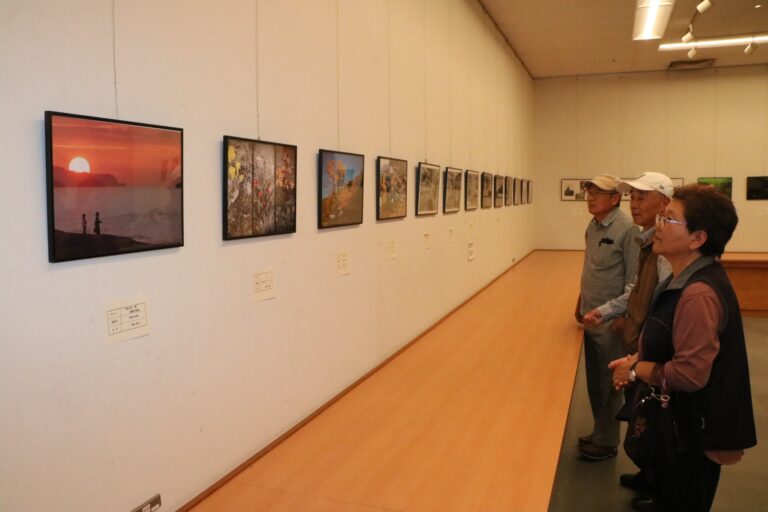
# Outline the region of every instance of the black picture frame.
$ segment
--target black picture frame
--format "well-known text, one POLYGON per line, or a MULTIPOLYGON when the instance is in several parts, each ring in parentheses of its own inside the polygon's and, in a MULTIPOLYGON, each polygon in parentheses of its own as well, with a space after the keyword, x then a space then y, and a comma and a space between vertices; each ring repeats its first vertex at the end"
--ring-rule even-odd
POLYGON ((183 225, 183 129, 159 125, 52 111, 45 111, 45 135, 48 244, 48 259, 52 263, 178 247, 184 246, 183 225))
POLYGON ((514 178, 510 176, 505 176, 505 182, 504 205, 509 206, 513 204, 514 186, 514 178))
POLYGON ((232 240, 292 233, 296 233, 297 195, 297 146, 288 144, 258 140, 226 135, 223 139, 223 211, 222 234, 224 240, 232 240))
POLYGON ((754 176, 752 177, 747 177, 747 182, 746 187, 747 189, 746 200, 768 200, 768 176, 754 176))
POLYGON ((447 167, 444 173, 443 185, 443 213, 454 213, 459 211, 461 207, 461 198, 463 171, 457 168, 447 167))
POLYGON ((494 207, 497 208, 502 207, 504 203, 504 193, 505 177, 501 175, 494 175, 494 207))
POLYGON ((493 204, 494 186, 494 175, 490 173, 483 172, 481 176, 481 208, 486 209, 491 208, 493 204))
POLYGON ((465 211, 472 211, 479 208, 480 186, 480 172, 472 170, 465 170, 465 205, 464 207, 465 211))
POLYGON ((533 200, 533 181, 529 179, 526 183, 526 198, 527 204, 532 204, 533 200))
POLYGON ((388 157, 380 156, 377 158, 376 175, 376 210, 377 220, 386 220, 402 218, 407 216, 407 176, 408 164, 406 160, 388 157))
POLYGON ((438 213, 439 204, 440 182, 440 178, 441 170, 440 166, 423 162, 419 162, 417 169, 416 188, 416 216, 431 215, 438 213))
POLYGON ((363 220, 364 177, 364 155, 333 150, 320 149, 318 155, 318 229, 322 229, 361 224, 363 220))

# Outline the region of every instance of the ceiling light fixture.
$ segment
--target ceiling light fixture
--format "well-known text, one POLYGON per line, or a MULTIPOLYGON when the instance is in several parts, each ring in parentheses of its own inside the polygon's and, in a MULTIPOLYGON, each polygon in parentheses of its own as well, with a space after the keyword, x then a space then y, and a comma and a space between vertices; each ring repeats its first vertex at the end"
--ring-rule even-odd
POLYGON ((702 0, 697 6, 696 8, 699 13, 702 14, 710 8, 711 8, 713 4, 712 4, 711 0, 702 0))
POLYGON ((675 0, 637 0, 636 6, 633 35, 633 40, 642 40, 659 39, 663 36, 674 6, 675 0))
POLYGON ((699 49, 706 48, 726 47, 735 46, 744 46, 754 42, 755 45, 764 44, 768 44, 768 34, 760 34, 762 35, 735 37, 731 38, 711 39, 700 39, 694 42, 686 43, 669 43, 659 45, 659 51, 680 51, 693 49, 694 47, 699 49))
POLYGON ((753 41, 749 43, 744 50, 745 55, 750 55, 754 52, 757 47, 757 46, 754 41, 753 41))
POLYGON ((689 29, 688 31, 681 39, 683 43, 690 43, 694 38, 693 34, 692 25, 689 25, 689 29))

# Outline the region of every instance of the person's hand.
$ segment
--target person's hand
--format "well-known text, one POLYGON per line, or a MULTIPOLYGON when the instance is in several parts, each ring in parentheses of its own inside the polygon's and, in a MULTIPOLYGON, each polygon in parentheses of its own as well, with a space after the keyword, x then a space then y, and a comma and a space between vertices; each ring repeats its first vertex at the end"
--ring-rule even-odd
POLYGON ((615 319, 611 325, 611 329, 613 333, 618 335, 622 333, 624 328, 625 322, 625 317, 620 317, 615 319))
POLYGON ((585 314, 583 317, 583 323, 585 327, 590 328, 594 328, 598 326, 602 323, 602 315, 597 309, 593 309, 585 314))
POLYGON ((621 389, 630 383, 629 378, 629 369, 636 359, 636 356, 627 356, 611 361, 608 365, 609 369, 613 370, 613 375, 612 379, 616 391, 621 389))

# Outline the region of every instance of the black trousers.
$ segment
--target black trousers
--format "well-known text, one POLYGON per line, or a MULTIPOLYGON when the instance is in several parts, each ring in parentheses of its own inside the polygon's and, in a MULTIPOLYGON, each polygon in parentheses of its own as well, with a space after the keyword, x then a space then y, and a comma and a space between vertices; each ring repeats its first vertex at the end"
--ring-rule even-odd
POLYGON ((656 460, 653 465, 654 477, 653 496, 657 512, 708 512, 711 508, 719 481, 721 466, 706 457, 703 452, 697 451, 693 453, 679 455, 672 464, 664 463, 656 460))

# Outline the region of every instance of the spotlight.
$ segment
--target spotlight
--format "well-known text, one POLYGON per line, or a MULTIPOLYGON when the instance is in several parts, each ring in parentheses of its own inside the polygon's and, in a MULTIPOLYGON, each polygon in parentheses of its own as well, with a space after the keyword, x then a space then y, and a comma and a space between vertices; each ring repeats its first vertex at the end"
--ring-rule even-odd
POLYGON ((692 48, 688 51, 687 55, 689 59, 692 59, 697 56, 698 52, 696 48, 694 48, 696 47, 692 48))
POLYGON ((711 0, 702 0, 697 6, 696 8, 699 13, 702 14, 710 8, 711 8, 713 4, 712 4, 711 0))
POLYGON ((681 39, 683 43, 688 43, 692 41, 694 37, 693 34, 692 30, 692 26, 689 25, 689 29, 688 31, 681 39))
POLYGON ((754 42, 750 42, 744 50, 745 55, 750 55, 754 52, 757 47, 757 46, 754 42))

